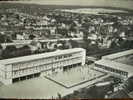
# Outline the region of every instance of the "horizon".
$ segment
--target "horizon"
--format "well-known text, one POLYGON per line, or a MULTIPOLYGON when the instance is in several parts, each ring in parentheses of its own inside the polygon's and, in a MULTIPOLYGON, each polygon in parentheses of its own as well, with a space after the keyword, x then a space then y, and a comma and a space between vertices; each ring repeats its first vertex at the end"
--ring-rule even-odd
POLYGON ((133 0, 81 0, 83 1, 79 0, 25 0, 21 1, 21 0, 19 1, 4 1, 2 2, 9 3, 17 3, 28 4, 32 4, 47 5, 59 5, 74 6, 96 6, 107 7, 111 7, 124 8, 133 10, 133 0))

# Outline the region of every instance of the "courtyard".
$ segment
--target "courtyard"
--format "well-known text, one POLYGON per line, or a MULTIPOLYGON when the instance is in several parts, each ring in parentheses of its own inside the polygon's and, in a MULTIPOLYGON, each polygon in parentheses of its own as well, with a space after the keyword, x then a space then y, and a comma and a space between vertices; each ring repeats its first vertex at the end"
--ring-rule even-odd
POLYGON ((80 85, 89 81, 95 80, 96 79, 105 75, 105 73, 92 69, 89 65, 84 65, 86 66, 79 66, 72 68, 68 69, 68 70, 53 74, 45 76, 45 78, 46 78, 56 83, 65 87, 66 88, 70 88, 75 86, 80 85))
MULTIPOLYGON (((103 73, 98 72, 94 70, 89 70, 89 72, 90 74, 86 74, 88 73, 87 67, 83 68, 84 72, 85 70, 84 75, 83 72, 81 71, 80 73, 80 67, 77 67, 75 70, 75 68, 68 71, 63 74, 64 73, 59 73, 55 76, 63 75, 65 76, 61 76, 62 80, 62 82, 66 82, 67 81, 66 85, 72 88, 67 88, 57 83, 46 78, 42 77, 35 78, 23 81, 17 82, 13 84, 9 85, 1 85, 0 88, 0 98, 14 98, 29 99, 33 99, 40 98, 38 99, 46 98, 44 99, 54 98, 58 98, 58 93, 60 93, 62 97, 69 94, 74 92, 72 91, 78 90, 84 87, 90 86, 95 83, 102 80, 103 79, 109 76, 103 73), (83 79, 80 75, 82 75, 82 73, 84 76, 86 75, 92 75, 88 80, 88 77, 87 76, 83 79), (71 75, 67 75, 67 73, 71 73, 71 75), (95 76, 96 79, 91 79, 95 76), (102 76, 100 77, 98 79, 98 76, 102 76), (96 73, 97 75, 93 75, 96 73), (72 82, 69 83, 69 81, 70 81, 72 82), (79 75, 80 77, 78 79, 79 75), (95 73, 93 74, 90 73, 95 73), (77 85, 74 84, 78 84, 78 85, 77 85), (72 85, 76 85, 75 86, 74 86, 72 85), (79 84, 77 83, 81 83, 79 84), (75 74, 77 75, 74 75, 75 74)), ((55 75, 54 73, 53 77, 55 75)))
POLYGON ((133 54, 126 56, 122 58, 117 59, 116 61, 121 63, 133 66, 133 54))

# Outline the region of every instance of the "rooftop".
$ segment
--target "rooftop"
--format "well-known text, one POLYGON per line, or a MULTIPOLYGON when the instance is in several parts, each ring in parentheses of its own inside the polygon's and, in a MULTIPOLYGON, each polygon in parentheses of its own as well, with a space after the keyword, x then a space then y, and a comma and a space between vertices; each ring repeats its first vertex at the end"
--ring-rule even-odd
POLYGON ((108 55, 101 57, 104 59, 110 59, 111 60, 121 57, 133 54, 133 49, 129 50, 128 50, 121 52, 108 55))
POLYGON ((85 49, 79 48, 74 48, 72 49, 58 50, 57 50, 53 52, 44 53, 40 54, 36 54, 27 56, 20 57, 7 59, 3 60, 0 60, 0 64, 9 64, 22 62, 27 61, 39 59, 43 58, 56 56, 64 54, 68 54, 76 52, 82 51, 85 49))

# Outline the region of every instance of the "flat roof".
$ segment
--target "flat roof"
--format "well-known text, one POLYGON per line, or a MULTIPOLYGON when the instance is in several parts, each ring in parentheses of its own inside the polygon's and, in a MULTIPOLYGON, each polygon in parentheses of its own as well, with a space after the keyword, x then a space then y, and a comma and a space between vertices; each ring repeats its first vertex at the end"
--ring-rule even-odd
POLYGON ((0 60, 0 64, 9 64, 21 62, 33 60, 39 59, 43 58, 56 56, 66 54, 74 53, 75 52, 84 51, 84 49, 82 48, 72 48, 72 49, 58 50, 51 52, 39 54, 30 55, 26 56, 19 57, 6 59, 2 60, 0 60))
POLYGON ((128 65, 117 62, 108 60, 101 59, 103 60, 96 61, 95 64, 97 64, 109 67, 115 69, 117 69, 123 71, 128 72, 129 76, 132 75, 133 75, 133 66, 128 65))
POLYGON ((133 54, 133 49, 129 50, 128 50, 117 53, 112 54, 101 57, 104 59, 113 59, 117 58, 128 55, 133 54))

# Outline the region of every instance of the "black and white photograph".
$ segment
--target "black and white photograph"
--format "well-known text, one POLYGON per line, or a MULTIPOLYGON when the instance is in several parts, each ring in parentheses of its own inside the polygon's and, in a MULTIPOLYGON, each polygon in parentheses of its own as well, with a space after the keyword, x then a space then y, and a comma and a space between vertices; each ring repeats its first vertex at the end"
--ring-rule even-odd
POLYGON ((129 98, 133 98, 133 0, 19 0, 7 1, 2 0, 4 1, 0 1, 0 98, 9 99, 9 98, 22 99, 102 99, 129 98))

